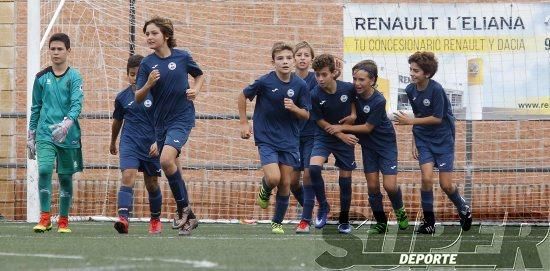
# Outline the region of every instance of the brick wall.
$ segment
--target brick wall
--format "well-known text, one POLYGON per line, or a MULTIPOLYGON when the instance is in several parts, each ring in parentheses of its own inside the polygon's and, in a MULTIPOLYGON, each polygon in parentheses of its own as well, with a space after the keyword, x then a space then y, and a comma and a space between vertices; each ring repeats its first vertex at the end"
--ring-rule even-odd
MULTIPOLYGON (((342 9, 344 1, 250 1, 233 2, 188 1, 164 3, 162 15, 173 18, 179 45, 188 48, 207 73, 207 82, 196 102, 197 113, 237 115, 235 97, 242 88, 270 69, 270 47, 275 40, 283 40, 294 44, 304 39, 311 43, 317 53, 331 53, 342 57, 342 9)), ((473 162, 476 167, 495 168, 490 172, 474 172, 472 193, 477 217, 501 218, 506 211, 514 219, 533 220, 547 219, 550 172, 507 171, 497 170, 502 167, 546 167, 550 158, 550 124, 546 121, 474 122, 473 162)), ((94 1, 95 6, 102 7, 101 12, 93 11, 84 1, 67 1, 54 30, 67 32, 71 36, 73 47, 71 63, 83 73, 85 84, 85 113, 110 113, 115 94, 125 86, 125 67, 128 48, 127 6, 108 6, 107 1, 94 1)), ((195 208, 205 218, 269 218, 270 212, 260 210, 254 203, 254 196, 261 173, 257 170, 185 170, 195 208)), ((2 112, 26 112, 26 2, 0 1, 0 30, 13 38, 0 40, 0 103, 2 112)), ((209 163, 220 165, 247 165, 257 163, 257 153, 252 141, 238 139, 238 122, 234 120, 199 120, 182 154, 182 161, 185 166, 209 163)), ((116 194, 120 174, 117 170, 91 169, 75 177, 75 199, 72 215, 92 215, 102 211, 102 205, 107 205, 106 215, 113 216, 115 212, 116 194)), ((107 154, 110 132, 110 120, 104 119, 98 120, 82 119, 85 162, 90 165, 118 165, 118 157, 107 154)), ((0 213, 14 219, 25 219, 25 169, 0 168, 0 213)), ((402 183, 407 208, 414 212, 418 211, 419 179, 418 165, 410 156, 410 127, 398 127, 399 155, 400 167, 415 171, 401 173, 398 181, 402 183)), ((25 120, 0 118, 2 130, 0 141, 0 162, 25 163, 25 120)), ((147 54, 140 28, 144 20, 158 13, 157 3, 149 4, 145 1, 137 1, 137 53, 147 54)), ((354 173, 354 211, 370 216, 366 196, 366 183, 360 171, 354 173)), ((457 146, 456 168, 465 168, 465 124, 459 121, 457 129, 457 146)), ((437 188, 437 209, 443 218, 450 219, 455 217, 452 205, 437 188)), ((336 211, 338 202, 336 177, 334 171, 329 171, 326 179, 330 198, 336 211)), ((138 181, 135 212, 139 215, 147 215, 146 198, 142 184, 138 181)), ((165 215, 174 208, 169 190, 163 181, 163 191, 165 195, 165 215)), ((465 173, 458 171, 454 177, 463 189, 465 173)), ((51 11, 56 7, 51 4, 43 4, 51 11)), ((42 63, 48 63, 47 55, 43 54, 42 63)), ((47 18, 41 18, 44 25, 48 23, 47 18)), ((390 202, 385 201, 388 211, 390 202)))

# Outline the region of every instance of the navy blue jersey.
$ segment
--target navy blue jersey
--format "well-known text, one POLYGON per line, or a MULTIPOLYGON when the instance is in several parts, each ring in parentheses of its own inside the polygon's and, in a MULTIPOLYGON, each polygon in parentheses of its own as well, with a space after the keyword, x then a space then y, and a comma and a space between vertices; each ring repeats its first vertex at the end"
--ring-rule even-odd
MULTIPOLYGON (((312 121, 310 116, 310 119, 303 121, 301 121, 301 129, 300 136, 304 137, 313 136, 314 136, 318 128, 317 124, 313 121, 312 121)), ((313 72, 309 72, 307 76, 303 80, 306 82, 308 91, 312 91, 317 85, 317 81, 315 77, 315 73, 313 72)))
POLYGON ((305 81, 292 73, 291 79, 288 83, 281 81, 274 71, 261 77, 243 90, 245 97, 252 100, 256 97, 256 103, 253 116, 253 132, 256 145, 263 144, 267 144, 280 151, 298 151, 299 145, 299 120, 295 114, 284 108, 284 98, 290 98, 299 107, 309 111, 311 107, 310 94, 307 88, 305 81))
POLYGON ((406 88, 406 92, 415 116, 415 117, 420 118, 432 116, 442 119, 441 123, 437 125, 413 125, 413 133, 415 137, 417 146, 423 146, 423 144, 429 144, 429 148, 436 153, 445 153, 454 151, 454 139, 455 135, 454 118, 451 105, 447 96, 442 86, 437 81, 430 80, 426 89, 421 91, 417 90, 416 84, 409 84, 406 88))
MULTIPOLYGON (((311 96, 312 108, 311 120, 316 121, 323 119, 331 124, 339 124, 338 122, 345 117, 349 116, 351 113, 351 108, 355 101, 355 90, 353 84, 337 80, 337 88, 335 94, 330 94, 324 91, 320 86, 316 86, 312 91, 312 98, 311 96)), ((317 129, 316 136, 320 136, 325 138, 336 139, 336 138, 325 131, 321 129, 317 129)))
POLYGON ((380 92, 376 91, 367 99, 357 96, 356 107, 357 117, 356 124, 369 124, 374 126, 374 129, 368 134, 357 134, 357 136, 361 145, 374 150, 381 151, 390 151, 397 152, 396 134, 392 123, 387 115, 386 108, 386 100, 380 92))
POLYGON ((154 101, 154 113, 155 127, 164 127, 169 126, 175 122, 182 123, 186 126, 194 126, 195 120, 195 110, 193 102, 188 100, 186 91, 189 87, 188 78, 188 74, 194 77, 202 75, 202 71, 192 58, 188 52, 177 49, 171 49, 171 55, 165 58, 160 57, 154 53, 150 54, 142 60, 137 77, 136 85, 138 89, 142 88, 145 84, 151 71, 156 69, 159 70, 160 78, 150 90, 154 101))
POLYGON ((138 158, 147 161, 156 160, 148 156, 150 147, 155 141, 155 131, 153 125, 153 120, 152 116, 153 112, 153 102, 150 93, 142 103, 135 103, 135 92, 130 86, 128 88, 122 91, 116 96, 113 115, 113 118, 120 121, 124 121, 120 138, 120 149, 121 153, 126 150, 136 154, 138 158))

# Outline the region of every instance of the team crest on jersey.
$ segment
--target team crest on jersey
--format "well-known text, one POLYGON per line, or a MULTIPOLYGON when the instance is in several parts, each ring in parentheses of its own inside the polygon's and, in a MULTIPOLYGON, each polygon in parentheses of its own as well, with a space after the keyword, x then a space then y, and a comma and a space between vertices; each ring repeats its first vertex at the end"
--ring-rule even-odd
POLYGON ((168 65, 168 67, 171 71, 172 70, 176 69, 176 64, 174 62, 170 62, 168 65))
POLYGON ((369 105, 365 105, 363 108, 363 112, 367 114, 368 113, 370 112, 370 106, 369 105))
POLYGON ((294 95, 294 90, 293 89, 289 89, 287 92, 287 96, 289 97, 293 97, 294 95))
POLYGON ((148 108, 152 105, 152 101, 148 99, 144 101, 144 106, 148 108))
POLYGON ((430 106, 430 100, 428 99, 424 99, 423 102, 424 106, 430 106))
POLYGON ((341 102, 343 102, 343 103, 347 101, 348 100, 348 96, 346 95, 342 95, 340 98, 341 102))

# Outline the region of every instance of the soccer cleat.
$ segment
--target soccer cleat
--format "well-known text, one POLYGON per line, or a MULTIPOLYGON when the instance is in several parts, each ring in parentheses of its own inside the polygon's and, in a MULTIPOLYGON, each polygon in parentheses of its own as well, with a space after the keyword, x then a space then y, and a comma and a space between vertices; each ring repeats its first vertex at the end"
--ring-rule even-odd
POLYGON ((188 217, 192 212, 191 208, 188 206, 182 210, 178 210, 178 219, 176 219, 174 218, 172 225, 172 229, 179 229, 183 227, 188 220, 188 217))
POLYGON ((73 232, 68 228, 68 217, 64 216, 60 216, 58 220, 58 233, 69 233, 73 232))
POLYGON ((282 224, 273 222, 271 222, 272 232, 274 234, 284 234, 284 230, 282 224))
POLYGON ((160 234, 162 231, 162 224, 159 218, 158 217, 156 218, 151 218, 150 220, 149 227, 149 231, 148 229, 149 234, 160 234))
POLYGON ((371 225, 369 231, 368 229, 367 234, 383 234, 387 232, 388 231, 387 224, 385 223, 378 223, 371 225))
POLYGON ((330 207, 327 202, 326 205, 324 207, 320 207, 318 210, 318 211, 315 223, 315 228, 319 229, 323 228, 326 224, 328 219, 328 216, 330 212, 330 207))
POLYGON ((404 207, 401 208, 396 210, 394 210, 397 220, 398 226, 400 230, 404 230, 408 228, 409 224, 408 218, 404 207))
POLYGON ((52 228, 51 218, 50 217, 50 213, 46 212, 42 212, 40 218, 39 223, 35 226, 33 228, 34 232, 38 233, 42 233, 46 231, 50 231, 52 228))
POLYGON ((116 223, 115 221, 114 228, 121 234, 126 234, 128 233, 129 223, 127 218, 122 216, 120 216, 118 221, 116 223))
POLYGON ((471 210, 469 206, 465 204, 463 210, 459 212, 460 221, 460 225, 461 225, 463 231, 467 231, 471 228, 472 220, 471 210))
POLYGON ((259 206, 263 209, 266 209, 268 206, 271 193, 265 190, 262 183, 261 187, 260 185, 260 190, 258 193, 257 198, 257 202, 259 206))
POLYGON ((338 225, 338 229, 339 233, 344 234, 350 234, 352 232, 352 228, 350 224, 348 223, 343 223, 338 225))
POLYGON ((423 220, 423 222, 419 227, 416 232, 416 233, 425 234, 431 234, 435 233, 435 223, 430 223, 425 220, 423 220))
POLYGON ((186 236, 191 235, 192 230, 193 230, 198 227, 199 222, 198 221, 196 218, 191 218, 193 219, 189 219, 185 225, 178 231, 178 235, 182 236, 186 236))
POLYGON ((309 234, 310 232, 310 225, 309 221, 302 219, 298 225, 296 229, 296 233, 299 234, 309 234))

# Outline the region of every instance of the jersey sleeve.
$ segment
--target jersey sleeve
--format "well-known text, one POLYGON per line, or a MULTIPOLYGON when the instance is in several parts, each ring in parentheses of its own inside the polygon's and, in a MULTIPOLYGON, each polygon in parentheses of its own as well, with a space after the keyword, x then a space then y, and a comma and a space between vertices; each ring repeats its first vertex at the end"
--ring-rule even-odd
POLYGON ((414 102, 413 101, 412 91, 412 85, 408 85, 405 90, 406 92, 407 98, 408 96, 409 103, 412 109, 414 115, 415 115, 419 112, 418 111, 414 102))
POLYGON ((112 117, 117 120, 122 121, 124 117, 124 109, 120 102, 119 98, 117 97, 114 102, 114 110, 112 116, 112 117))
POLYGON ((36 77, 34 81, 32 95, 32 99, 31 114, 29 124, 29 130, 36 130, 38 122, 40 116, 40 112, 42 107, 42 94, 43 90, 38 77, 36 77))
POLYGON ((261 89, 262 85, 262 83, 260 79, 256 79, 254 83, 251 84, 244 89, 243 88, 243 93, 247 99, 248 98, 251 101, 257 96, 261 89))
POLYGON ((445 108, 445 94, 442 88, 438 87, 435 87, 432 93, 432 103, 431 101, 432 109, 432 115, 437 118, 442 119, 446 112, 444 112, 445 108))
POLYGON ((386 114, 385 105, 386 107, 386 102, 385 100, 379 102, 375 104, 373 108, 370 109, 371 111, 366 121, 368 123, 376 127, 380 125, 386 114))
POLYGON ((323 119, 322 111, 321 109, 321 105, 319 104, 319 100, 317 95, 315 91, 314 91, 311 96, 311 110, 310 119, 314 121, 316 121, 322 119, 323 119))
POLYGON ((81 112, 82 108, 83 97, 82 78, 78 72, 75 72, 71 79, 70 92, 70 100, 71 102, 69 111, 67 115, 70 119, 74 120, 78 119, 81 112))
POLYGON ((186 60, 187 66, 187 70, 189 74, 193 77, 195 77, 199 76, 203 74, 203 72, 198 65, 193 59, 191 55, 189 54, 187 54, 187 62, 186 60))
POLYGON ((142 60, 142 62, 139 67, 138 72, 136 79, 136 89, 141 89, 145 84, 147 82, 150 71, 150 69, 142 60))

